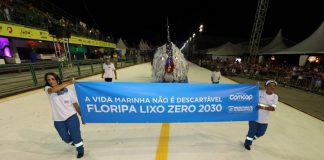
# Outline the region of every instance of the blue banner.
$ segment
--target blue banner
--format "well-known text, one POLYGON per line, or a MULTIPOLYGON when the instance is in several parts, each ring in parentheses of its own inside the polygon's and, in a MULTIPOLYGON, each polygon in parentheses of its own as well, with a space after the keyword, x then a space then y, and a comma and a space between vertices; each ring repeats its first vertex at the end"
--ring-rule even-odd
POLYGON ((177 83, 147 83, 125 82, 76 82, 75 87, 80 107, 84 122, 89 123, 110 123, 114 122, 119 123, 159 123, 182 122, 206 122, 229 121, 243 121, 256 120, 258 116, 257 103, 258 105, 258 85, 242 84, 199 84, 177 83))

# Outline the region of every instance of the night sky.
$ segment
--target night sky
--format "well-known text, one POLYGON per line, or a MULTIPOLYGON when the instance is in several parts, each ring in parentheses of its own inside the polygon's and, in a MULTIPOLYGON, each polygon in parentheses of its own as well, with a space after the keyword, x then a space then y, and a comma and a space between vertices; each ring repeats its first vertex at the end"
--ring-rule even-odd
MULTIPOLYGON (((166 39, 166 17, 169 16, 169 21, 171 36, 171 40, 181 43, 188 39, 194 32, 198 32, 198 28, 200 24, 204 24, 204 35, 208 35, 241 38, 249 40, 254 21, 255 14, 258 1, 254 0, 243 1, 241 0, 229 0, 209 2, 199 1, 192 3, 180 1, 175 4, 171 1, 157 1, 157 0, 146 2, 113 1, 93 0, 67 1, 69 0, 48 0, 71 14, 95 28, 98 28, 106 34, 116 38, 122 37, 129 43, 138 43, 141 38, 149 43, 159 45, 165 43, 166 39)), ((296 1, 284 0, 270 0, 262 37, 270 37, 275 36, 279 29, 282 28, 283 36, 291 41, 298 42, 302 41, 310 35, 317 29, 324 19, 323 7, 318 0, 296 1)))

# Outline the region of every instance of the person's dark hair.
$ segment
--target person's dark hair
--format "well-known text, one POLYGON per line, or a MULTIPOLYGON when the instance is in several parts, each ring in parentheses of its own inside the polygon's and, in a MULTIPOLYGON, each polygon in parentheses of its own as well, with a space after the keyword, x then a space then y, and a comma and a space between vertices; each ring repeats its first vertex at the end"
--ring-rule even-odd
POLYGON ((60 78, 57 74, 52 72, 49 72, 45 74, 44 77, 45 82, 45 86, 52 86, 48 83, 47 78, 48 77, 46 76, 51 75, 55 78, 58 83, 58 84, 62 84, 62 82, 60 78))

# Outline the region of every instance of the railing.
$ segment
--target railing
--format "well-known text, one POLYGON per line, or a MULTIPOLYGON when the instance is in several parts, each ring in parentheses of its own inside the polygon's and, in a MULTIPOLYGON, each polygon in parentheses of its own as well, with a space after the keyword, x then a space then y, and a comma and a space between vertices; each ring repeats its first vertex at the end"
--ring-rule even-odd
MULTIPOLYGON (((103 60, 79 60, 77 61, 72 61, 71 63, 61 62, 48 62, 36 63, 16 64, 12 64, 0 65, 0 97, 3 97, 16 94, 25 91, 39 88, 43 87, 45 83, 44 78, 44 74, 48 72, 53 72, 59 75, 63 82, 73 77, 77 79, 102 73, 102 68, 103 60)), ((117 69, 134 65, 140 63, 135 57, 129 57, 122 61, 116 61, 115 65, 117 69)))

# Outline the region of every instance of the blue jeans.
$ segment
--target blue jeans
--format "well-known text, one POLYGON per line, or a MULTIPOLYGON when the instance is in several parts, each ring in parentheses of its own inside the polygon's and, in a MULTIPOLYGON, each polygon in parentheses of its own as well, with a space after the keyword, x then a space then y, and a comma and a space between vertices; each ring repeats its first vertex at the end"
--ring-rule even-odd
POLYGON ((83 153, 84 151, 83 144, 81 136, 80 125, 79 120, 77 114, 74 114, 66 120, 64 121, 54 121, 54 125, 60 136, 64 142, 68 143, 73 142, 73 143, 76 147, 76 149, 79 153, 83 153))
POLYGON ((253 140, 254 138, 258 138, 264 135, 267 129, 268 124, 262 124, 255 121, 249 121, 249 130, 245 141, 245 145, 250 145, 248 146, 252 145, 253 140))

